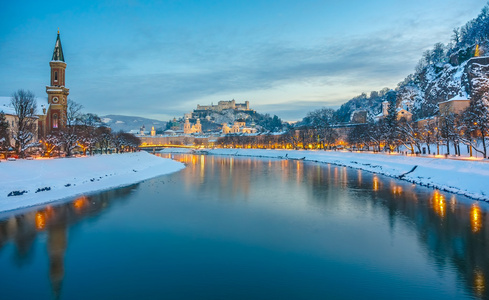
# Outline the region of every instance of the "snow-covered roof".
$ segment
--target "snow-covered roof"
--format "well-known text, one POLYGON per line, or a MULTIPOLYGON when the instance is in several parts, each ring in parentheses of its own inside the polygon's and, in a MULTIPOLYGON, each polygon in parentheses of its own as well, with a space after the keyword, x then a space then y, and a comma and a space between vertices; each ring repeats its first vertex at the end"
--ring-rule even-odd
POLYGON ((446 101, 440 102, 441 103, 452 101, 461 100, 471 100, 466 96, 468 95, 461 95, 457 94, 457 95, 453 97, 446 101))
POLYGON ((411 114, 408 110, 404 108, 398 107, 396 110, 396 112, 399 112, 404 111, 410 114, 411 114))

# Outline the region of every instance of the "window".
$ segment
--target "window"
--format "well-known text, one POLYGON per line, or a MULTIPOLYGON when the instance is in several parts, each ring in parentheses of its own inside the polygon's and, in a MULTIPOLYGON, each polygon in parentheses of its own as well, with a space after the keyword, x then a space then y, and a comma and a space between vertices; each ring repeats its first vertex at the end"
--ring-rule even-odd
POLYGON ((55 82, 58 81, 58 73, 56 70, 54 73, 54 80, 55 82))
POLYGON ((53 126, 51 127, 55 128, 58 128, 58 116, 59 115, 55 114, 53 116, 53 126))

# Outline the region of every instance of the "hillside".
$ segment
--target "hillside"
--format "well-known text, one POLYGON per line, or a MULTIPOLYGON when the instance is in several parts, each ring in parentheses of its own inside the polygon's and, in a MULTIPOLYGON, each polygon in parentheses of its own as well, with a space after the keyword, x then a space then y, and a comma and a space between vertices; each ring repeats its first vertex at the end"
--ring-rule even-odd
POLYGON ((262 114, 253 110, 245 111, 230 109, 225 109, 221 111, 217 111, 193 112, 192 117, 201 119, 203 131, 214 130, 224 123, 233 124, 236 120, 240 119, 245 121, 247 125, 255 124, 259 130, 270 131, 278 131, 282 129, 282 120, 275 115, 273 117, 268 114, 262 114))
MULTIPOLYGON (((435 115, 438 111, 438 103, 452 98, 457 95, 470 98, 476 91, 477 87, 482 87, 484 82, 489 83, 489 7, 487 3, 478 16, 461 27, 454 29, 452 38, 448 44, 436 43, 432 49, 424 52, 413 74, 409 74, 394 90, 396 94, 397 104, 409 103, 415 120, 435 115)), ((368 111, 370 119, 381 111, 381 104, 385 99, 385 94, 389 89, 385 88, 380 91, 374 91, 370 95, 362 94, 349 100, 336 111, 336 116, 339 122, 348 122, 355 111, 360 110, 368 111)))

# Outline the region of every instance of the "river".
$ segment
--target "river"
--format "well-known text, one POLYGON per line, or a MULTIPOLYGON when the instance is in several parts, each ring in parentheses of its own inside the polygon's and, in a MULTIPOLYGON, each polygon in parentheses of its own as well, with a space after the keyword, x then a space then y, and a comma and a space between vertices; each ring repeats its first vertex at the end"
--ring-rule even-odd
POLYGON ((145 181, 131 186, 81 197, 60 203, 1 215, 0 223, 0 299, 304 299, 489 299, 489 257, 488 204, 375 174, 333 165, 299 161, 194 155, 164 154, 185 163, 187 168, 179 172, 145 181))

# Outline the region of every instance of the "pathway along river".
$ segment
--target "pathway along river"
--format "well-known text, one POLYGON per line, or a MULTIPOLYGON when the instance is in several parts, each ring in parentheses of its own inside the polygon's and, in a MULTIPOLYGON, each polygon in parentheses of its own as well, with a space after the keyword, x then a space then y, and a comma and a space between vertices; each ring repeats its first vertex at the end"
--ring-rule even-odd
POLYGON ((143 182, 139 184, 17 214, 3 215, 0 221, 0 299, 335 299, 473 299, 489 297, 489 256, 488 205, 461 197, 373 174, 338 166, 295 161, 209 156, 174 155, 174 159, 187 163, 185 170, 143 182))

